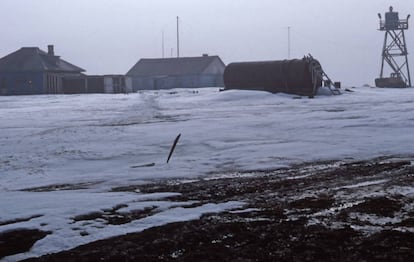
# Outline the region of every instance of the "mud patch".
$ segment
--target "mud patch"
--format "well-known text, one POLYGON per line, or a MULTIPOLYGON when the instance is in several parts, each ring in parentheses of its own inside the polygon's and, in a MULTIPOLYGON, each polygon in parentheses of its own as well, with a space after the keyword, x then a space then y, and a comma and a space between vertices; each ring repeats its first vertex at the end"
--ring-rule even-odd
POLYGON ((104 221, 105 224, 110 225, 119 225, 128 223, 135 220, 141 219, 154 214, 157 207, 153 206, 154 207, 147 207, 141 210, 136 210, 129 212, 118 212, 118 210, 122 208, 127 207, 127 205, 119 205, 111 209, 108 209, 97 212, 92 212, 87 214, 79 215, 73 218, 73 222, 89 221, 94 220, 98 220, 104 221))
POLYGON ((45 231, 26 229, 17 230, 11 231, 4 233, 0 233, 0 258, 11 255, 21 253, 28 251, 32 247, 34 243, 43 238, 51 232, 45 232, 45 231))
POLYGON ((84 182, 86 183, 66 184, 55 184, 46 186, 31 188, 24 189, 21 191, 34 192, 48 192, 55 191, 72 190, 76 190, 87 189, 91 186, 99 183, 101 182, 84 182))
POLYGON ((318 210, 327 209, 331 207, 334 202, 333 198, 327 195, 322 195, 318 197, 309 197, 293 201, 290 204, 291 207, 299 209, 307 209, 318 210))
POLYGON ((355 206, 350 209, 358 212, 364 213, 373 214, 386 217, 393 217, 395 212, 399 212, 403 205, 400 201, 393 199, 392 198, 383 196, 385 197, 375 197, 370 199, 366 199, 366 201, 355 206))

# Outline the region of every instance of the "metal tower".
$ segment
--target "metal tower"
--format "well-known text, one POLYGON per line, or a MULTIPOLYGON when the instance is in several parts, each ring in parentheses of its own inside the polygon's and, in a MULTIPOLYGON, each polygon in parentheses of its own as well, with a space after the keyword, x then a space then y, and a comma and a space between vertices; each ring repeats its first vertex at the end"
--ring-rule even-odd
POLYGON ((408 22, 410 15, 405 19, 400 20, 398 13, 393 11, 392 5, 386 13, 384 21, 378 12, 378 16, 380 19, 380 31, 385 31, 384 43, 382 53, 382 59, 380 77, 374 80, 377 87, 411 87, 411 81, 408 60, 408 54, 404 31, 408 29, 408 22), (384 67, 385 63, 388 64, 391 73, 389 77, 384 77, 384 67))

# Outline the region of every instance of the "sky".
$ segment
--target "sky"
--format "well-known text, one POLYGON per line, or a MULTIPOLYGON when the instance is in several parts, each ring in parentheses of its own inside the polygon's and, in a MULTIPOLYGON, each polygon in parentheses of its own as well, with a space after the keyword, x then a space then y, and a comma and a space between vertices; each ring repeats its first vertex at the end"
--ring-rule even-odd
MULTIPOLYGON (((198 56, 204 54, 219 55, 225 64, 242 61, 280 60, 289 58, 301 58, 309 53, 319 60, 327 73, 335 81, 340 81, 346 86, 373 84, 380 71, 380 56, 384 37, 384 33, 377 30, 379 26, 377 14, 386 12, 391 4, 400 14, 401 19, 414 12, 414 1, 409 0, 254 0, 65 0, 0 0, 0 9, 3 13, 0 17, 1 29, 0 58, 22 47, 37 46, 46 51, 48 43, 55 45, 55 53, 70 62, 87 70, 87 74, 124 74, 141 58, 162 58, 162 36, 164 31, 164 53, 166 57, 176 56, 176 16, 180 17, 180 56, 198 56), (290 57, 288 55, 288 27, 290 31, 290 57)), ((410 29, 406 34, 409 53, 414 49, 414 35, 410 29)), ((409 64, 414 65, 414 56, 409 56, 409 64)))

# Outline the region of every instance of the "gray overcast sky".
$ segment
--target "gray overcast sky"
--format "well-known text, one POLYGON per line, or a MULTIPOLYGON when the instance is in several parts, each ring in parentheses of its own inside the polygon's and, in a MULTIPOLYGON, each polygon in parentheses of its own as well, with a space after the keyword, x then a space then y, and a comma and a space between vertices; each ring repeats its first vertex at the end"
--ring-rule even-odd
MULTIPOLYGON (((141 58, 162 57, 162 31, 165 31, 165 56, 170 56, 172 47, 176 53, 176 16, 180 16, 181 45, 180 52, 181 56, 196 56, 206 53, 220 56, 226 64, 237 61, 272 60, 286 59, 288 54, 287 27, 291 27, 291 57, 300 58, 309 53, 320 60, 326 72, 336 81, 342 81, 344 85, 361 85, 366 83, 373 84, 373 80, 379 74, 380 58, 384 34, 376 30, 379 24, 377 12, 384 13, 391 4, 403 19, 410 13, 414 14, 414 0, 215 0, 0 0, 0 21, 1 27, 0 58, 24 46, 37 46, 46 51, 48 44, 54 44, 56 53, 66 60, 86 69, 88 74, 106 74, 125 73, 141 58)), ((410 55, 409 61, 414 70, 414 28, 406 33, 410 55)))

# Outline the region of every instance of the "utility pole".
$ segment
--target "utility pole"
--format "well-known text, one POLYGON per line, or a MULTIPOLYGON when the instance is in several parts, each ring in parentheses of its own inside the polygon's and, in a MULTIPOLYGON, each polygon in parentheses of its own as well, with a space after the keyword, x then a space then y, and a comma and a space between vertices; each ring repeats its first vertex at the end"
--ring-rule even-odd
POLYGON ((177 58, 181 57, 180 56, 180 49, 179 34, 179 18, 177 15, 177 58))
POLYGON ((291 51, 291 47, 290 32, 290 26, 288 26, 288 59, 290 59, 291 51))
POLYGON ((162 30, 162 58, 165 58, 165 54, 164 39, 164 30, 162 30))

